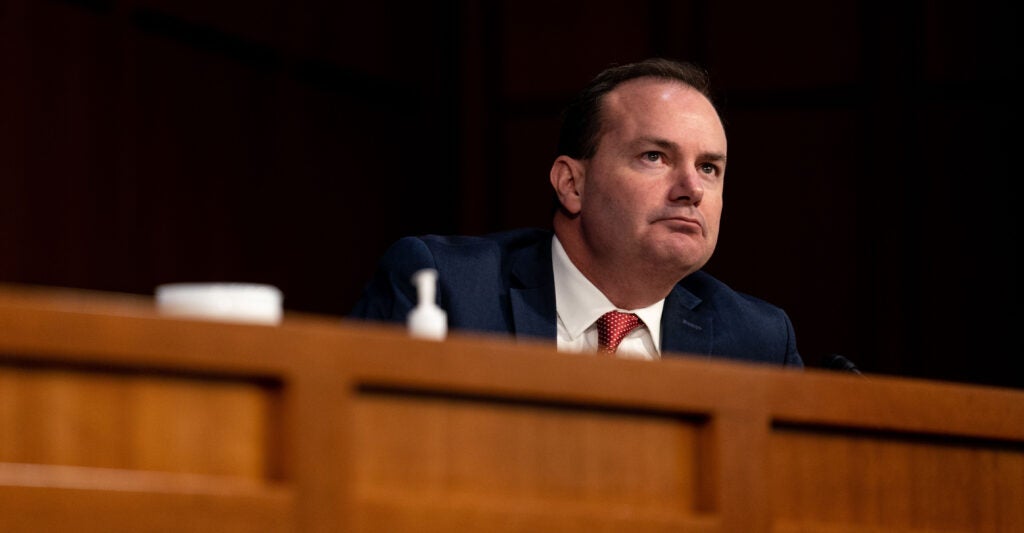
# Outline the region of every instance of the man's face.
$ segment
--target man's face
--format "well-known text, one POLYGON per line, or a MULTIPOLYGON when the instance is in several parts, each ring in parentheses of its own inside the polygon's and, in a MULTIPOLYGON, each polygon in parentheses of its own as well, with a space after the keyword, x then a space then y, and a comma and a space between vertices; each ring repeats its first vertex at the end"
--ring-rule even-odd
POLYGON ((591 254, 600 262, 637 275, 678 273, 680 278, 702 267, 712 255, 717 242, 723 199, 723 186, 727 143, 724 129, 712 104, 696 90, 678 82, 649 78, 627 81, 604 96, 602 104, 602 127, 595 156, 582 162, 584 175, 579 186, 579 220, 582 236, 591 254))

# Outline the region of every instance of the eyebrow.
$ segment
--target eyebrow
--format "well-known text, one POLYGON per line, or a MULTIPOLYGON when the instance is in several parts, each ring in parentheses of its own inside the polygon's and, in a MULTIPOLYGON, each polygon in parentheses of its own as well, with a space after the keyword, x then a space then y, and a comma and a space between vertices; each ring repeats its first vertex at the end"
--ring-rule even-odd
MULTIPOLYGON (((668 151, 675 151, 677 152, 681 150, 679 144, 662 138, 644 136, 639 138, 632 144, 637 145, 645 143, 652 144, 668 151)), ((700 154, 700 159, 716 162, 725 162, 727 158, 724 153, 716 152, 704 152, 700 154)))

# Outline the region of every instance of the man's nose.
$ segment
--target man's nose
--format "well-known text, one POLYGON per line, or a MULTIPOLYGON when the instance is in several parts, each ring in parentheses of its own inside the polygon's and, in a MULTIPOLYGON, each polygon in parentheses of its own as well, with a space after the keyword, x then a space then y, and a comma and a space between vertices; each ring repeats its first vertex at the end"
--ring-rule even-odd
POLYGON ((699 205, 702 200, 704 192, 704 184, 698 169, 691 166, 687 166, 676 170, 673 174, 673 183, 671 193, 671 199, 675 202, 684 202, 695 206, 699 205))

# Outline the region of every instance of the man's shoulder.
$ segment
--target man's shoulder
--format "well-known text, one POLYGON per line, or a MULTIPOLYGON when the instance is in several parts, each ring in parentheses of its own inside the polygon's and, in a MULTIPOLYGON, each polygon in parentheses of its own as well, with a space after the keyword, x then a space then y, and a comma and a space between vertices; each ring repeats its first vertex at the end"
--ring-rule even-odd
POLYGON ((750 311, 774 313, 781 310, 776 306, 762 299, 734 289, 706 271, 700 270, 683 279, 678 285, 691 295, 697 298, 699 303, 709 306, 720 307, 738 308, 750 311))
POLYGON ((671 349, 713 354, 737 359, 800 366, 802 362, 796 347, 794 329, 784 309, 764 300, 736 290, 704 271, 698 271, 685 278, 672 293, 672 305, 666 304, 666 313, 671 313, 672 319, 698 326, 706 332, 714 332, 706 337, 676 335, 665 339, 665 345, 671 349))
POLYGON ((550 230, 535 228, 524 228, 479 235, 447 235, 429 234, 416 237, 432 249, 484 248, 501 249, 513 249, 531 246, 543 241, 550 241, 552 234, 550 230))
POLYGON ((451 235, 429 234, 405 237, 394 243, 385 255, 385 265, 414 265, 418 268, 429 266, 441 270, 442 277, 447 272, 455 272, 462 276, 482 275, 488 271, 506 272, 517 264, 527 273, 534 272, 540 263, 545 263, 550 271, 550 245, 553 232, 538 228, 526 228, 480 235, 451 235))

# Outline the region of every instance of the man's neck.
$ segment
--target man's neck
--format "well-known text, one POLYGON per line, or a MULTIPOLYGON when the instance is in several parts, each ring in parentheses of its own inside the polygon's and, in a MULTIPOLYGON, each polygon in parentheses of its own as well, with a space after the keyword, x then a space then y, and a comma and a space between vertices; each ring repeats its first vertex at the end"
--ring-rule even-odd
POLYGON ((679 280, 678 276, 663 272, 638 269, 636 265, 622 265, 604 262, 590 254, 575 232, 559 232, 556 222, 555 233, 572 264, 619 309, 638 309, 647 307, 665 298, 679 280))

